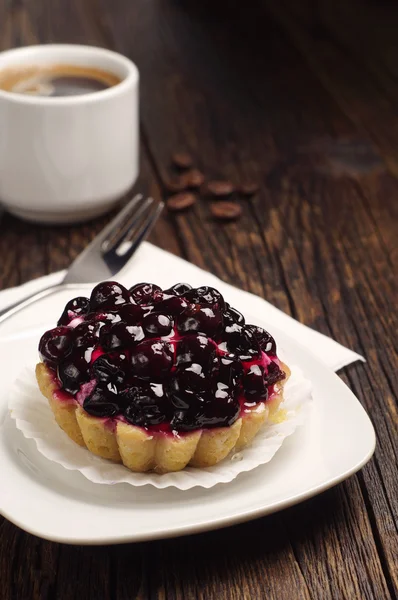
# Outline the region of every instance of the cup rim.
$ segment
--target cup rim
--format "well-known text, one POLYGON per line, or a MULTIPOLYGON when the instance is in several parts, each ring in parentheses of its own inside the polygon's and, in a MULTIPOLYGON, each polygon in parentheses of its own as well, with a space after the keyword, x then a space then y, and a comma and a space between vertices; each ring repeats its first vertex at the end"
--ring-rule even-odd
MULTIPOLYGON (((5 99, 10 102, 23 105, 52 106, 59 106, 76 105, 84 103, 90 103, 112 98, 122 93, 132 85, 136 85, 139 80, 139 71, 135 64, 127 57, 114 51, 95 46, 79 44, 39 44, 10 49, 0 52, 0 69, 3 68, 1 63, 9 57, 20 54, 20 55, 32 53, 38 57, 42 51, 42 55, 51 55, 51 52, 65 52, 65 55, 73 51, 80 51, 83 56, 94 55, 106 57, 118 61, 120 65, 126 68, 127 74, 120 82, 104 90, 90 92, 73 96, 39 96, 20 94, 0 89, 0 99, 5 99)), ((7 68, 7 63, 5 62, 4 67, 7 68)))

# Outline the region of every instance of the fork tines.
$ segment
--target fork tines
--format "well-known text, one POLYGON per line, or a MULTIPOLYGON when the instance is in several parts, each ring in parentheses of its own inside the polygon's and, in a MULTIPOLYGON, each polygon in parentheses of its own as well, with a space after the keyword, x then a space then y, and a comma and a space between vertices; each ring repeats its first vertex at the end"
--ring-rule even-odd
POLYGON ((137 194, 129 204, 123 209, 112 223, 112 229, 107 234, 101 245, 101 251, 104 261, 114 270, 118 270, 122 268, 135 251, 143 239, 147 236, 158 217, 164 206, 164 202, 155 202, 152 197, 145 197, 141 194, 137 194))

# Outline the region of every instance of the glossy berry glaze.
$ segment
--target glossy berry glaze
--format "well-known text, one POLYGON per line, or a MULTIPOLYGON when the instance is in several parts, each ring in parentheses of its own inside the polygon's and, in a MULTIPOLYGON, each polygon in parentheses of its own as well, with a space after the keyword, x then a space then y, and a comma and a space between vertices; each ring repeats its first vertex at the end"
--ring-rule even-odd
POLYGON ((45 333, 39 343, 40 358, 53 372, 59 386, 57 397, 62 400, 77 401, 91 416, 122 419, 132 424, 153 430, 182 432, 203 428, 231 426, 242 412, 252 410, 258 403, 267 401, 272 395, 276 383, 285 377, 276 354, 275 341, 269 333, 258 327, 246 324, 242 314, 228 305, 216 289, 209 287, 192 288, 188 284, 179 283, 166 290, 149 283, 137 284, 129 290, 115 282, 102 282, 94 288, 90 298, 79 297, 68 302, 55 328, 45 333))

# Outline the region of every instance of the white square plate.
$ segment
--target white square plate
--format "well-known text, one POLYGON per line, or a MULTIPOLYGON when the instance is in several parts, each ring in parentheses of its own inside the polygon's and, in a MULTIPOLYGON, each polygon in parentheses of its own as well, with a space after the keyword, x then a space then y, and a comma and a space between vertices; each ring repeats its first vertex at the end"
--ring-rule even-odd
POLYGON ((35 359, 38 339, 45 330, 53 326, 70 294, 62 292, 45 300, 21 313, 2 325, 0 343, 0 362, 2 369, 0 384, 0 474, 0 511, 6 518, 28 532, 53 541, 80 544, 106 544, 139 541, 194 533, 222 527, 253 519, 285 508, 317 494, 343 480, 361 468, 372 456, 375 445, 375 435, 371 422, 357 399, 345 384, 311 352, 257 317, 247 319, 272 331, 279 345, 283 347, 287 363, 297 364, 313 384, 314 405, 308 422, 287 440, 270 463, 240 475, 231 483, 218 485, 208 490, 196 488, 186 492, 171 488, 162 490, 147 486, 135 488, 123 483, 113 486, 96 485, 85 479, 80 473, 68 471, 44 458, 37 450, 34 441, 25 439, 7 413, 7 390, 23 365, 35 359))

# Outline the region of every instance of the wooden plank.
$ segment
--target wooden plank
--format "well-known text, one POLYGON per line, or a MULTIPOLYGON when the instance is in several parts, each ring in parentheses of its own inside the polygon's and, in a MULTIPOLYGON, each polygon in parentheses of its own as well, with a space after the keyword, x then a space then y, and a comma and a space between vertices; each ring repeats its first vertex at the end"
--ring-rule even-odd
POLYGON ((2 542, 0 553, 0 574, 1 578, 0 599, 5 600, 24 599, 35 600, 49 600, 53 595, 58 559, 59 545, 44 541, 25 533, 4 519, 1 519, 0 528, 0 534, 2 542))
POLYGON ((373 535, 366 513, 363 509, 362 502, 356 501, 361 495, 357 478, 353 477, 343 484, 323 494, 319 498, 311 500, 292 509, 288 523, 288 531, 293 542, 295 552, 307 582, 315 598, 388 598, 389 594, 386 584, 381 578, 375 555, 373 535), (346 532, 343 543, 339 543, 340 529, 341 524, 346 532), (357 538, 357 525, 362 533, 361 540, 357 538), (300 542, 306 540, 305 544, 300 542))
POLYGON ((61 600, 73 600, 79 596, 88 600, 111 600, 112 596, 111 575, 111 564, 109 548, 103 547, 82 547, 61 545, 59 548, 59 559, 56 576, 56 580, 54 592, 54 597, 61 600))
MULTIPOLYGON (((338 271, 332 278, 334 294, 340 289, 339 280, 348 281, 350 294, 343 290, 337 293, 336 302, 328 294, 324 300, 330 324, 338 322, 343 304, 348 313, 357 315, 358 321, 353 320, 360 351, 368 357, 369 365, 363 377, 359 378, 354 370, 350 370, 350 384, 367 407, 378 432, 378 444, 375 463, 371 463, 360 476, 363 493, 367 499, 376 539, 379 545, 389 587, 398 594, 398 578, 395 566, 398 553, 397 536, 398 511, 396 478, 392 475, 396 469, 397 455, 396 445, 398 422, 396 405, 397 389, 396 365, 397 349, 395 337, 396 317, 393 307, 396 290, 395 266, 397 254, 397 228, 398 218, 396 198, 397 190, 396 179, 378 165, 375 172, 361 178, 357 172, 351 185, 341 189, 337 195, 342 199, 343 209, 339 214, 335 209, 336 194, 328 194, 330 213, 341 217, 340 224, 331 242, 339 249, 333 262, 338 271), (358 243, 363 247, 358 252, 358 243)), ((346 57, 341 63, 344 71, 356 72, 355 77, 343 79, 338 67, 339 47, 330 35, 320 42, 301 21, 292 19, 292 6, 282 11, 273 4, 271 10, 286 27, 320 78, 342 106, 344 111, 363 131, 371 126, 381 132, 376 111, 368 122, 357 120, 363 113, 360 105, 375 109, 377 104, 355 84, 358 77, 379 92, 376 83, 365 78, 365 69, 346 57), (329 70, 321 47, 328 43, 327 59, 337 67, 329 70), (350 80, 350 100, 342 101, 350 80)), ((387 167, 392 168, 388 156, 395 161, 393 150, 384 144, 378 144, 378 138, 373 136, 387 167)), ((331 278, 330 253, 326 248, 318 275, 328 274, 331 278)), ((325 231, 319 221, 313 227, 313 232, 325 231)), ((352 339, 349 333, 340 340, 348 345, 352 339)), ((396 117, 390 112, 387 117, 393 123, 396 117)), ((336 337, 339 328, 333 326, 332 331, 336 337)), ((326 230, 333 234, 336 228, 326 230)), ((334 32, 338 35, 336 22, 334 32)))
POLYGON ((210 598, 220 598, 227 600, 252 600, 256 598, 290 598, 294 589, 294 599, 315 598, 305 585, 303 575, 297 562, 291 559, 292 551, 282 519, 278 514, 265 519, 220 531, 176 540, 169 540, 158 543, 154 559, 159 566, 157 573, 152 579, 154 597, 178 600, 206 600, 210 598))
MULTIPOLYGON (((269 10, 288 32, 320 80, 362 135, 372 141, 384 159, 386 168, 396 177, 398 173, 396 150, 398 142, 398 127, 396 115, 396 107, 398 99, 398 88, 396 76, 397 54, 395 35, 398 19, 398 12, 393 4, 359 0, 352 2, 329 2, 324 0, 315 4, 310 0, 299 3, 284 0, 280 2, 264 2, 269 10)), ((390 249, 391 259, 397 264, 397 245, 396 224, 398 217, 398 206, 395 200, 395 184, 385 177, 381 190, 377 182, 370 182, 363 191, 369 211, 379 226, 381 236, 390 249)))

